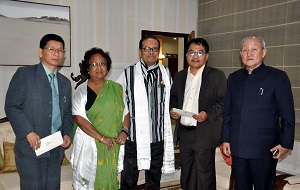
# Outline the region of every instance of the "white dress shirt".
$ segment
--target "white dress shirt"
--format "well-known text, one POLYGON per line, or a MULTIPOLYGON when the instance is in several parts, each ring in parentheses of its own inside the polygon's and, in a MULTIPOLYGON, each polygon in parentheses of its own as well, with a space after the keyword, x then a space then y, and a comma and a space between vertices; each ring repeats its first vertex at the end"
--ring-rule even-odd
MULTIPOLYGON (((204 67, 203 65, 197 72, 196 75, 193 75, 190 70, 190 66, 188 69, 188 72, 186 80, 185 91, 184 95, 183 108, 182 107, 183 110, 195 113, 198 113, 199 97, 200 90, 202 82, 202 75, 204 67)), ((194 118, 186 117, 182 116, 180 121, 182 125, 189 126, 197 126, 197 122, 194 118)))

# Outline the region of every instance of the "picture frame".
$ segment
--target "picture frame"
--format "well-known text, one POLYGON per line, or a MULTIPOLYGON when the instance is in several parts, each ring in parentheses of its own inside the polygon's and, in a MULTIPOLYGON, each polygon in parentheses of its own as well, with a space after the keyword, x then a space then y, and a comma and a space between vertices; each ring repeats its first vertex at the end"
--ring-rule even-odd
POLYGON ((62 67, 71 67, 71 35, 70 12, 70 7, 68 6, 54 5, 12 0, 0 0, 0 23, 1 27, 0 38, 0 45, 1 49, 0 54, 1 59, 0 62, 0 66, 24 66, 36 64, 40 62, 38 54, 40 39, 46 34, 52 33, 61 36, 65 42, 65 50, 66 50, 64 59, 59 66, 62 67))

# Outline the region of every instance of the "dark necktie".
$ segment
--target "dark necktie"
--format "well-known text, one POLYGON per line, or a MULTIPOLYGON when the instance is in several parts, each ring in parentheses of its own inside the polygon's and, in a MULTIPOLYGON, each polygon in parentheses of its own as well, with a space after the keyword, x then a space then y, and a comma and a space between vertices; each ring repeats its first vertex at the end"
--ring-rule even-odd
POLYGON ((61 125, 61 116, 59 104, 59 98, 55 85, 54 81, 55 75, 54 73, 50 73, 49 75, 51 79, 50 82, 50 83, 52 90, 52 133, 57 132, 61 125))

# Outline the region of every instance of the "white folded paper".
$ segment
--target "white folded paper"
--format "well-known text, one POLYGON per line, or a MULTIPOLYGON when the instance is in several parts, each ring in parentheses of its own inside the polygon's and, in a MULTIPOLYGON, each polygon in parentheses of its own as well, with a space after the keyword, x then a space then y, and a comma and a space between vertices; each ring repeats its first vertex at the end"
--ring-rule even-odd
POLYGON ((192 115, 197 114, 192 112, 181 110, 182 109, 173 108, 173 112, 175 112, 182 116, 188 117, 192 118, 192 115))
POLYGON ((38 156, 50 150, 59 146, 63 143, 63 139, 60 131, 57 132, 52 134, 48 136, 41 139, 40 138, 41 144, 41 145, 39 149, 35 150, 37 156, 38 156))

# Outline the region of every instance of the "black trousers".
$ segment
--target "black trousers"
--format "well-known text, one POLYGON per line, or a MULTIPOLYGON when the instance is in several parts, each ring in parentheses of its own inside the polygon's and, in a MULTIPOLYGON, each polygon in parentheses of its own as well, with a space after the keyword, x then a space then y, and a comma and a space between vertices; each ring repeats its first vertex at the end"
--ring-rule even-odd
POLYGON ((216 190, 216 184, 215 163, 215 148, 201 148, 197 142, 197 133, 193 130, 187 130, 179 129, 179 143, 181 162, 181 180, 180 178, 181 186, 182 190, 216 190))
MULTIPOLYGON (((137 147, 135 142, 127 141, 126 140, 125 148, 124 165, 124 169, 121 173, 121 190, 125 190, 134 189, 138 186, 137 185, 139 175, 139 171, 137 165, 137 147)), ((151 143, 151 157, 150 170, 146 170, 145 173, 145 180, 147 189, 156 190, 160 190, 161 170, 163 163, 164 143, 162 140, 161 142, 151 143)))
POLYGON ((240 158, 233 156, 232 159, 232 168, 234 173, 235 181, 235 189, 238 190, 252 190, 254 186, 254 190, 273 190, 274 188, 275 181, 276 177, 276 168, 277 162, 278 160, 273 158, 270 153, 270 156, 266 158, 258 159, 246 159, 240 158))

